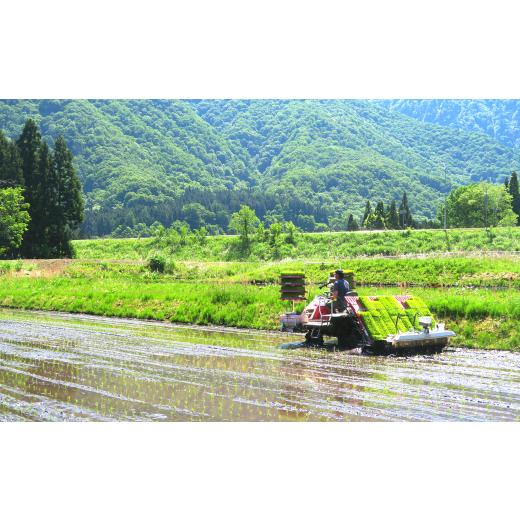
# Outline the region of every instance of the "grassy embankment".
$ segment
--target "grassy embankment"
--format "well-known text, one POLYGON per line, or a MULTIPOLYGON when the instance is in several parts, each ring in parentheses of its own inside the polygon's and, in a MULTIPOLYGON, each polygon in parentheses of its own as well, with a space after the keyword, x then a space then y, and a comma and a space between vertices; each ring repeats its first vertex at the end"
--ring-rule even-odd
MULTIPOLYGON (((284 244, 281 248, 281 258, 316 260, 363 256, 418 254, 454 252, 503 251, 520 251, 520 228, 495 228, 491 230, 476 229, 468 230, 461 229, 439 230, 423 230, 372 232, 303 233, 298 235, 295 244, 284 244)), ((154 250, 161 247, 154 244, 153 239, 144 238, 140 239, 104 239, 75 241, 74 245, 79 259, 115 259, 138 260, 144 259, 154 250)), ((180 260, 229 261, 242 259, 243 255, 237 248, 237 238, 232 236, 214 236, 200 242, 194 242, 165 252, 173 258, 180 260)), ((253 244, 251 260, 264 258, 262 244, 253 244)))
MULTIPOLYGON (((48 270, 44 262, 30 261, 30 269, 5 267, 14 263, 4 263, 0 287, 0 305, 22 308, 83 312, 100 315, 157 319, 191 323, 274 329, 278 328, 278 315, 289 307, 279 300, 278 275, 285 270, 304 270, 310 283, 310 296, 320 291, 316 283, 322 282, 338 262, 307 263, 302 261, 267 262, 190 262, 176 261, 165 274, 150 273, 144 262, 98 261, 77 260, 65 263, 58 269, 54 263, 48 270)), ((341 267, 355 269, 359 281, 372 284, 401 283, 403 288, 387 288, 359 287, 360 294, 409 292, 405 285, 411 283, 436 284, 459 287, 415 287, 411 292, 425 300, 433 311, 459 334, 454 344, 485 348, 520 350, 520 331, 517 325, 520 314, 520 266, 516 258, 480 258, 377 259, 354 259, 341 262, 341 267), (490 285, 501 286, 502 290, 482 288, 490 285)))

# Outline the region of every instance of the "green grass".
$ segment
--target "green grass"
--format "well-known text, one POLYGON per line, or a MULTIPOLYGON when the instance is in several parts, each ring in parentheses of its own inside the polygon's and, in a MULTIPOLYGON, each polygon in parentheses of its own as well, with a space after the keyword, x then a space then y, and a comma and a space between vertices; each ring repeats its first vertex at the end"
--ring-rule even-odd
MULTIPOLYGON (((520 251, 520 228, 496 228, 488 231, 481 229, 468 230, 460 229, 450 229, 446 233, 442 230, 421 230, 374 232, 302 233, 297 236, 296 244, 284 244, 281 248, 281 258, 302 259, 332 260, 362 256, 391 255, 480 251, 520 251)), ((251 257, 245 258, 237 246, 238 238, 231 236, 214 236, 201 243, 191 242, 184 246, 177 246, 174 252, 166 251, 172 258, 180 260, 225 261, 242 260, 265 260, 266 244, 253 244, 251 257)), ((157 248, 152 239, 103 239, 74 241, 74 245, 78 259, 114 259, 143 260, 157 248)))
POLYGON ((451 258, 439 257, 404 259, 356 259, 348 260, 345 264, 355 271, 357 279, 361 282, 369 284, 417 284, 435 286, 488 287, 520 288, 520 256, 487 256, 483 254, 475 257, 455 257, 451 258))
POLYGON ((0 287, 0 305, 25 309, 37 309, 88 313, 97 315, 141 318, 200 324, 210 324, 262 329, 277 329, 279 314, 287 308, 287 303, 279 301, 279 288, 274 286, 256 287, 235 284, 221 285, 165 281, 143 282, 133 279, 105 278, 95 282, 88 278, 54 277, 56 278, 42 278, 4 279, 0 287))
POLYGON ((0 261, 0 276, 8 273, 17 272, 22 271, 20 270, 30 271, 35 268, 33 264, 29 264, 22 260, 18 260, 14 261, 0 261))

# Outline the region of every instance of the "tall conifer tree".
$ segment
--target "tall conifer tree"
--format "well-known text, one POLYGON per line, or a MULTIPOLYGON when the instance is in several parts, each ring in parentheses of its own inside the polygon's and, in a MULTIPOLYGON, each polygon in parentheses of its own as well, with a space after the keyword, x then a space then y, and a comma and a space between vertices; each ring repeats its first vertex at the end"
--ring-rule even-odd
POLYGON ((373 224, 373 228, 376 229, 385 229, 386 225, 385 216, 385 212, 384 203, 380 201, 376 206, 375 213, 374 211, 375 217, 375 219, 373 224))
POLYGON ((412 225, 412 216, 408 204, 407 195, 404 191, 403 196, 401 203, 399 207, 399 220, 400 226, 404 228, 412 225))
POLYGON ((398 229, 399 227, 399 216, 398 214, 395 200, 392 200, 387 214, 387 227, 390 229, 398 229))
POLYGON ((520 193, 519 186, 518 177, 516 172, 512 172, 507 188, 512 198, 512 210, 516 213, 517 217, 517 224, 520 224, 520 193))
POLYGON ((33 249, 34 251, 33 256, 44 257, 42 258, 60 256, 53 254, 54 250, 50 227, 50 221, 54 203, 53 195, 52 191, 54 174, 52 154, 46 142, 42 140, 39 152, 39 166, 38 172, 40 179, 40 183, 36 195, 33 199, 37 209, 40 220, 34 223, 32 229, 35 235, 33 249))
POLYGON ((350 213, 348 218, 347 225, 347 231, 355 231, 359 230, 359 226, 357 222, 352 213, 350 213))
POLYGON ((17 147, 15 143, 7 139, 1 129, 0 132, 0 188, 22 186, 24 183, 21 158, 17 147))
POLYGON ((367 225, 367 220, 369 216, 370 216, 372 212, 371 205, 369 200, 367 200, 366 203, 365 209, 362 221, 361 223, 363 227, 366 227, 367 225))
POLYGON ((50 151, 48 145, 42 138, 34 121, 29 118, 16 144, 19 152, 25 187, 25 196, 28 203, 31 220, 23 243, 22 250, 25 256, 40 257, 54 257, 71 256, 72 252, 70 242, 74 232, 83 220, 84 206, 80 183, 72 162, 72 155, 65 141, 61 136, 56 139, 54 153, 50 151))
POLYGON ((56 140, 48 184, 49 210, 48 218, 49 234, 53 256, 71 256, 72 252, 70 242, 74 232, 83 220, 84 212, 84 204, 81 192, 81 186, 72 161, 73 157, 63 137, 59 136, 56 140))
POLYGON ((40 256, 40 247, 37 245, 44 239, 41 235, 42 229, 42 225, 45 220, 45 203, 42 191, 42 181, 40 173, 40 151, 42 140, 36 124, 33 119, 28 119, 20 136, 17 141, 17 145, 21 159, 25 188, 24 196, 29 205, 29 213, 31 218, 28 229, 24 237, 22 248, 23 254, 28 257, 40 256))

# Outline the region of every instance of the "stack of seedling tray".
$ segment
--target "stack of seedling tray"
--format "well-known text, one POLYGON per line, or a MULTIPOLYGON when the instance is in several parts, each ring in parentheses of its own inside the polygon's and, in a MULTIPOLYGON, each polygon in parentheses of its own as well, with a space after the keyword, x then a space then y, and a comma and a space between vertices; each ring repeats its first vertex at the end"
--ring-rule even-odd
MULTIPOLYGON (((365 310, 360 312, 361 316, 366 328, 373 340, 383 340, 389 335, 408 331, 413 328, 418 328, 417 316, 432 316, 431 312, 422 299, 415 297, 410 297, 404 300, 402 304, 393 296, 379 296, 377 297, 360 297, 359 300, 365 310)), ((432 322, 432 326, 436 323, 432 322)))
POLYGON ((280 276, 281 290, 281 299, 288 301, 300 301, 305 300, 306 295, 305 286, 305 275, 302 273, 285 273, 280 276))

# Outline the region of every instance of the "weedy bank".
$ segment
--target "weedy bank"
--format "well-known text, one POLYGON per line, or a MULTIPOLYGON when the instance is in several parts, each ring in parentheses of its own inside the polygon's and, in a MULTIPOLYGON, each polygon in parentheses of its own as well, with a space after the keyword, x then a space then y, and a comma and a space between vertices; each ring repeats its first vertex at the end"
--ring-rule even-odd
POLYGON ((70 276, 99 278, 104 276, 131 277, 137 276, 143 279, 151 279, 160 275, 162 280, 197 281, 207 281, 223 283, 264 284, 268 283, 277 284, 283 272, 304 272, 309 283, 318 284, 325 282, 328 274, 338 268, 354 271, 357 283, 363 285, 420 286, 443 287, 520 288, 520 257, 514 256, 482 255, 472 257, 386 258, 354 258, 350 259, 313 261, 295 260, 278 261, 220 262, 184 261, 167 258, 162 267, 162 273, 152 273, 149 267, 150 263, 143 261, 102 261, 76 260, 67 265, 66 274, 70 276))
POLYGON ((115 259, 142 260, 157 252, 178 260, 226 261, 247 260, 279 260, 283 259, 324 260, 348 257, 387 255, 393 256, 430 253, 494 251, 520 252, 520 228, 494 228, 487 229, 416 230, 373 232, 348 232, 298 233, 290 237, 281 235, 273 243, 252 239, 249 250, 244 250, 237 236, 213 236, 203 237, 196 233, 178 240, 171 241, 161 238, 79 240, 73 243, 78 259, 115 259))

